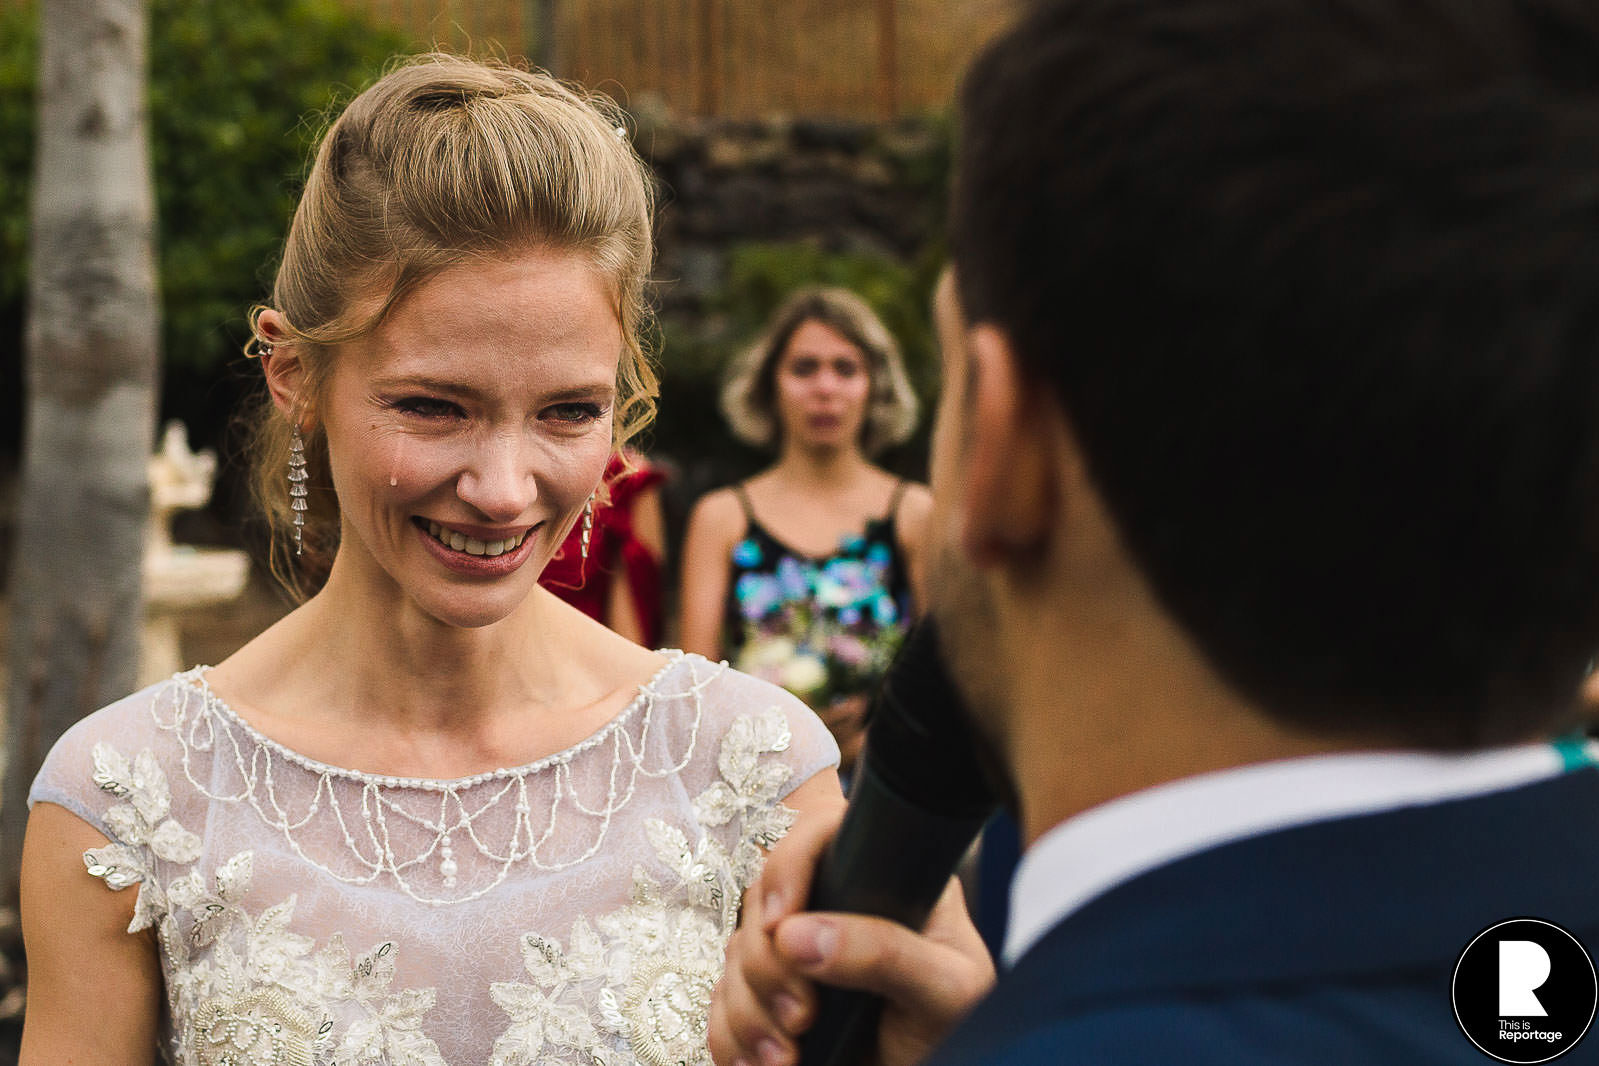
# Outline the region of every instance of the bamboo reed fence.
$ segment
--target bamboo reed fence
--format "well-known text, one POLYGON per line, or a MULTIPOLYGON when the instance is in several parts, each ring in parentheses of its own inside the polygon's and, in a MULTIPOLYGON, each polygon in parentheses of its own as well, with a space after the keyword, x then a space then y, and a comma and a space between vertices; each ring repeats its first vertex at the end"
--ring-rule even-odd
POLYGON ((887 118, 941 111, 948 106, 961 70, 977 46, 1002 25, 1014 0, 345 0, 406 32, 419 46, 526 58, 559 74, 602 89, 628 104, 652 95, 674 113, 739 118, 783 113, 820 117, 887 118))

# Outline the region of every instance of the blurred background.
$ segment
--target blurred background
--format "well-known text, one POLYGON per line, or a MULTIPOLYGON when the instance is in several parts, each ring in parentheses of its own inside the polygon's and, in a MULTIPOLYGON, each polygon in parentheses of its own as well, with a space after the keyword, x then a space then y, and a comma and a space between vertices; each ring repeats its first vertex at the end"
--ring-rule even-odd
MULTIPOLYGON (((701 491, 753 471, 762 461, 726 434, 714 402, 720 369, 788 290, 810 281, 844 284, 864 294, 900 338, 922 397, 930 402, 936 379, 927 301, 942 256, 943 206, 950 140, 949 102, 965 59, 1004 17, 1003 0, 304 0, 149 0, 149 126, 157 196, 162 340, 159 417, 185 423, 193 448, 215 450, 222 458, 209 504, 173 515, 175 541, 238 547, 261 557, 231 427, 241 403, 259 387, 256 366, 240 355, 249 306, 265 297, 310 146, 329 112, 374 77, 394 54, 437 48, 529 62, 612 95, 631 115, 635 143, 660 179, 656 349, 664 381, 660 420, 644 447, 675 472, 666 499, 673 549, 688 505, 701 491)), ((0 0, 0 548, 10 557, 24 403, 23 366, 39 0, 0 0)), ((184 663, 216 661, 286 609, 256 564, 247 595, 223 608, 182 619, 184 663)), ((926 427, 885 464, 909 477, 925 475, 926 427)))

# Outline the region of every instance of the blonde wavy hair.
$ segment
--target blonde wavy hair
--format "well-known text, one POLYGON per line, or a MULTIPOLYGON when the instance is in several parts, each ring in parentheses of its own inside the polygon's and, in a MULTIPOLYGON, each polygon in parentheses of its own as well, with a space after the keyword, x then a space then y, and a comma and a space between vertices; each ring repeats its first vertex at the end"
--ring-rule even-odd
MULTIPOLYGON (((307 403, 313 411, 327 380, 335 346, 367 334, 405 294, 446 267, 477 256, 504 255, 539 246, 582 253, 611 284, 625 345, 618 367, 613 444, 618 451, 653 420, 659 383, 643 340, 651 317, 644 291, 653 256, 654 188, 650 172, 631 145, 622 114, 611 100, 535 72, 443 54, 406 58, 349 103, 323 134, 290 228, 272 292, 272 306, 286 319, 288 336, 270 338, 274 344, 292 346, 303 367, 307 403)), ((292 426, 266 396, 247 418, 252 489, 272 528, 271 570, 298 600, 320 587, 338 547, 340 514, 318 423, 304 434, 309 493, 301 556, 293 554, 291 505, 286 477, 292 426)), ((262 343, 258 306, 252 313, 251 353, 262 343)))
POLYGON ((774 313, 760 337, 731 361, 720 394, 722 412, 736 438, 756 447, 770 449, 779 446, 780 427, 776 416, 776 367, 796 331, 807 322, 818 322, 833 329, 865 355, 870 385, 867 413, 860 446, 869 457, 908 439, 915 430, 920 403, 911 387, 898 343, 867 303, 856 294, 844 288, 815 286, 796 290, 774 313))

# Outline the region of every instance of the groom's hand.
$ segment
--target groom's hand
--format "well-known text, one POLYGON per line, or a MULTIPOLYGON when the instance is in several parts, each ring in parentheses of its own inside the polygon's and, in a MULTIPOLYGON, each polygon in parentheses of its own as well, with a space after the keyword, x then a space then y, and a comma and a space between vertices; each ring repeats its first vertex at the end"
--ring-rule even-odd
POLYGON ((884 919, 837 913, 800 913, 816 866, 841 817, 840 813, 797 826, 773 851, 760 878, 746 895, 741 925, 728 945, 726 971, 715 992, 710 1019, 710 1049, 718 1066, 788 1066, 798 1061, 798 1040, 816 1018, 815 981, 875 993, 886 1000, 877 1045, 877 1066, 911 1066, 925 1058, 994 983, 994 968, 965 908, 957 881, 951 880, 921 934, 884 919))

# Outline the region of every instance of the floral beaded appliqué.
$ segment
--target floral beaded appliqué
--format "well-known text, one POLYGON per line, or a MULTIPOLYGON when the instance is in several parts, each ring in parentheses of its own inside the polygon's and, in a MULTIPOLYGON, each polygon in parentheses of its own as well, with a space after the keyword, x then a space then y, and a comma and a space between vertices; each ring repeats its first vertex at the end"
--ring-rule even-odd
POLYGON ((146 750, 131 760, 103 742, 94 747, 94 781, 103 790, 128 801, 109 810, 106 821, 120 842, 84 853, 87 870, 115 890, 140 885, 131 933, 155 925, 170 963, 169 1004, 182 1036, 179 1063, 194 1066, 447 1066, 434 1043, 421 1032, 422 1017, 435 1001, 433 989, 388 992, 394 972, 394 943, 385 943, 354 960, 337 934, 322 951, 313 954, 314 941, 289 930, 296 903, 295 895, 252 916, 242 904, 253 879, 253 852, 243 850, 219 866, 209 880, 191 866, 201 855, 200 839, 171 818, 170 786, 153 755, 146 750), (161 887, 153 860, 191 868, 161 887))
POLYGON ((791 738, 784 715, 774 709, 737 719, 722 741, 717 765, 722 776, 693 802, 701 833, 694 844, 682 830, 656 819, 645 825, 656 859, 672 872, 671 881, 662 885, 635 867, 632 903, 592 921, 581 917, 573 925, 565 945, 533 932, 522 936, 524 965, 531 983, 503 982, 492 986, 493 999, 511 1016, 512 1024, 495 1044, 492 1066, 528 1066, 553 1059, 616 1066, 637 1061, 648 1066, 710 1066, 706 1032, 712 990, 721 973, 726 942, 735 927, 743 892, 759 873, 762 851, 786 834, 796 815, 777 800, 790 775, 788 767, 760 756, 786 750, 791 738), (705 831, 732 823, 738 829, 730 850, 705 831))

